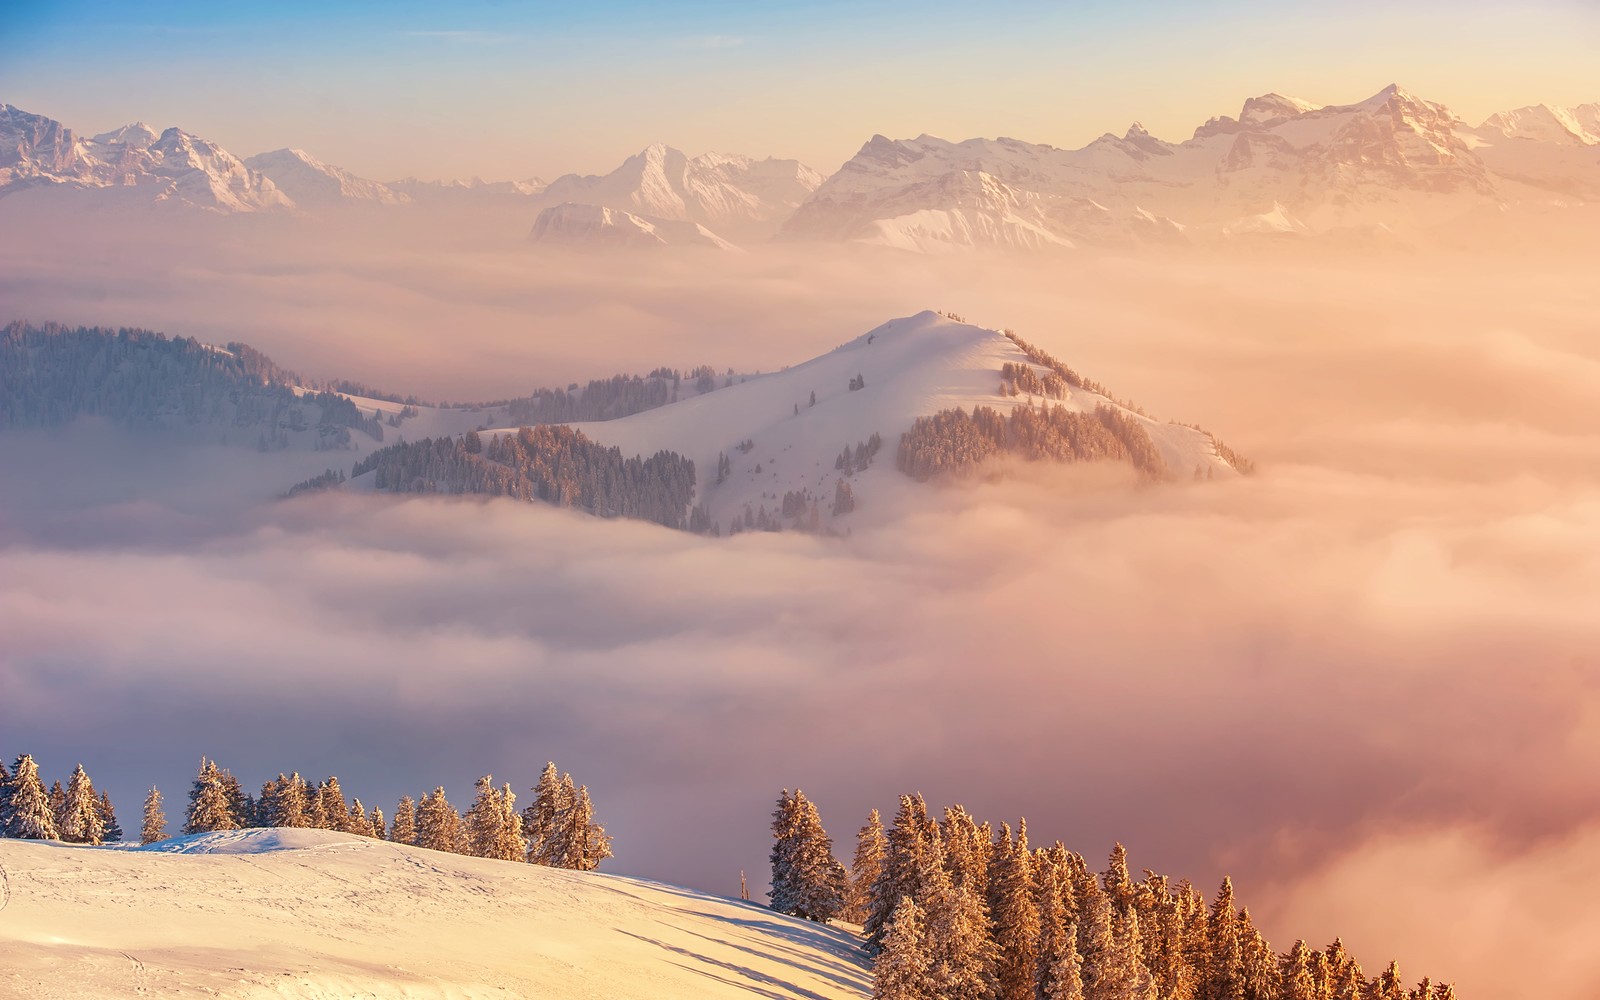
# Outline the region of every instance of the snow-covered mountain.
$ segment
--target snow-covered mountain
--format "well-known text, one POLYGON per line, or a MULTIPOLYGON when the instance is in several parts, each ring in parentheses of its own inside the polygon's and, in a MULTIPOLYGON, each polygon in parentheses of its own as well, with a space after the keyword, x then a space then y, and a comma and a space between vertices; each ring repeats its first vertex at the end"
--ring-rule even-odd
POLYGON ((0 195, 23 187, 54 185, 79 188, 127 188, 130 198, 147 202, 180 204, 221 213, 274 211, 293 208, 293 202, 272 181, 218 145, 174 127, 158 133, 142 123, 135 123, 85 140, 55 120, 0 104, 0 195))
POLYGON ((671 246, 702 246, 725 250, 738 249, 696 222, 648 217, 597 205, 563 203, 547 208, 539 214, 529 235, 531 241, 542 244, 584 248, 653 248, 671 246))
POLYGON ((1003 367, 1012 364, 1043 377, 1050 371, 1004 334, 926 312, 884 324, 815 359, 774 373, 748 376, 725 388, 621 419, 575 425, 586 435, 630 454, 648 455, 665 448, 692 459, 698 471, 698 499, 712 520, 726 528, 750 510, 777 515, 786 493, 806 494, 817 505, 823 526, 834 520, 831 506, 843 479, 862 507, 889 505, 895 492, 919 487, 896 467, 896 445, 917 419, 955 408, 988 407, 1004 415, 1040 402, 1091 415, 1100 406, 1111 407, 1139 425, 1150 438, 1170 474, 1186 477, 1196 473, 1232 474, 1235 470, 1210 434, 1191 427, 1155 420, 1111 400, 1093 387, 1068 387, 1059 399, 1003 390, 1003 367), (875 434, 883 442, 879 454, 847 471, 837 462, 843 451, 870 441, 875 434), (719 462, 724 455, 730 462, 719 478, 719 462))
POLYGON ((381 183, 359 177, 339 167, 323 163, 301 149, 285 148, 255 155, 244 160, 246 166, 266 176, 299 206, 304 208, 323 207, 342 203, 361 202, 385 205, 405 204, 411 200, 410 196, 381 183))
POLYGON ((88 1000, 185 991, 233 997, 441 997, 513 996, 535 1000, 587 996, 641 1000, 740 998, 865 998, 872 978, 858 938, 845 931, 785 916, 755 904, 644 880, 466 857, 322 830, 258 829, 181 837, 135 849, 0 839, 0 955, 0 992, 48 1000, 88 1000))
POLYGON ((548 185, 542 179, 534 178, 518 181, 486 181, 478 177, 461 180, 425 180, 409 177, 385 185, 390 189, 419 203, 479 202, 510 201, 527 202, 542 193, 548 185))
POLYGON ((823 181, 819 174, 795 160, 763 159, 709 153, 692 158, 658 142, 627 160, 608 175, 565 175, 550 184, 541 197, 546 204, 576 203, 616 209, 649 218, 697 223, 721 235, 737 240, 769 237, 823 181))
MULTIPOLYGON (((1520 174, 1497 172, 1479 151, 1487 142, 1443 107, 1393 85, 1355 104, 1325 106, 1273 93, 1247 100, 1238 116, 1212 117, 1183 142, 1164 142, 1136 123, 1122 135, 1107 134, 1078 150, 1066 150, 1003 138, 952 142, 926 135, 899 142, 876 135, 799 208, 782 230, 788 238, 861 241, 923 251, 972 246, 1035 250, 1075 246, 1218 238, 1253 232, 1276 220, 1278 231, 1315 234, 1379 228, 1419 230, 1520 196, 1520 174)), ((1562 119, 1585 128, 1585 109, 1569 109, 1562 119)), ((1520 119, 1506 123, 1507 134, 1526 134, 1533 126, 1520 119)))
POLYGON ((1492 115, 1480 125, 1480 129, 1496 132, 1509 138, 1522 138, 1562 145, 1600 145, 1600 102, 1566 108, 1554 107, 1543 104, 1525 107, 1492 115))

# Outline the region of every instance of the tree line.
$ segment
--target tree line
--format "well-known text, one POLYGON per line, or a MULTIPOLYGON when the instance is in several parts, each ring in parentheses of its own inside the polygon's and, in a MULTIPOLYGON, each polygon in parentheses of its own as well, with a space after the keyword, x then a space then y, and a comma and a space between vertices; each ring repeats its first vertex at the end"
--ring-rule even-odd
POLYGON ((1168 472, 1158 449, 1139 422, 1111 405, 1099 404, 1092 413, 1075 412, 1057 404, 1016 406, 1008 415, 986 406, 975 406, 971 412, 956 408, 917 418, 902 436, 895 461, 900 471, 920 481, 967 471, 994 455, 1013 454, 1031 461, 1044 460, 1066 462, 1111 460, 1128 462, 1147 480, 1167 478, 1168 472))
POLYGON ((598 516, 635 518, 683 529, 695 489, 695 463, 673 452, 661 451, 648 458, 624 458, 619 448, 600 445, 573 428, 556 425, 522 427, 513 434, 494 435, 486 445, 476 431, 459 438, 443 437, 400 443, 378 450, 353 465, 351 478, 373 471, 376 489, 402 493, 473 494, 510 497, 579 509, 598 516))
POLYGON ((874 809, 859 832, 851 868, 839 864, 814 804, 800 792, 783 791, 773 817, 771 907, 818 922, 837 918, 861 924, 874 965, 874 997, 878 1000, 1455 1000, 1454 987, 1425 978, 1413 988, 1405 987, 1395 962, 1370 979, 1339 939, 1319 950, 1301 941, 1278 954, 1254 926, 1248 907, 1239 906, 1226 876, 1210 905, 1195 887, 1146 870, 1137 881, 1130 873, 1125 849, 1117 843, 1102 873, 1058 841, 1045 849, 1030 846, 1026 820, 994 829, 956 804, 935 820, 920 795, 904 795, 887 831, 874 809))

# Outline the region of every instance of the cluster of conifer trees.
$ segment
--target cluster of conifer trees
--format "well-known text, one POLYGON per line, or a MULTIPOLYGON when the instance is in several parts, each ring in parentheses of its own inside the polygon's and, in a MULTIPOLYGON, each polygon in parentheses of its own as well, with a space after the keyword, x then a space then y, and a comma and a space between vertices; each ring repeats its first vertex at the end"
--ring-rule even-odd
POLYGON ((1225 878, 1210 908, 1195 887, 1148 871, 1134 881, 1121 844, 1113 849, 1107 869, 1098 874, 1058 841, 1048 848, 1032 848, 1023 819, 1016 830, 978 822, 959 805, 946 809, 942 821, 931 818, 921 795, 904 795, 891 827, 886 832, 875 809, 859 832, 853 864, 848 872, 838 863, 814 805, 800 793, 783 792, 773 815, 772 907, 813 921, 840 918, 861 923, 874 959, 874 998, 891 1000, 1455 1000, 1454 988, 1425 979, 1407 990, 1394 963, 1370 980, 1339 939, 1320 951, 1299 940, 1284 954, 1276 954, 1234 898, 1231 880, 1225 878))
POLYGON ((351 400, 326 390, 298 396, 292 387, 309 383, 245 344, 231 343, 221 350, 203 345, 193 338, 171 338, 144 329, 112 329, 12 322, 0 332, 0 428, 58 426, 85 415, 102 417, 125 426, 178 428, 211 425, 255 431, 259 447, 284 444, 289 431, 318 430, 317 447, 343 447, 352 428, 382 440, 381 420, 361 412, 351 400))
POLYGON ((327 829, 467 855, 581 870, 595 870, 603 859, 611 857, 611 840, 596 819, 586 786, 578 786, 551 761, 533 789, 534 801, 519 814, 514 810, 516 796, 508 783, 496 788, 491 775, 478 778, 475 801, 464 815, 450 804, 441 785, 417 801, 406 795, 399 800, 392 820, 387 825, 381 808, 367 811, 359 797, 347 803, 337 777, 330 777, 313 786, 296 772, 265 781, 259 798, 241 793, 238 780, 205 758, 191 790, 184 834, 256 827, 290 827, 327 829))
POLYGON ((698 366, 686 374, 667 367, 657 368, 646 376, 618 374, 606 379, 591 380, 581 388, 574 384, 565 389, 540 388, 526 396, 504 401, 512 422, 529 425, 617 419, 675 402, 684 394, 683 383, 688 380, 693 394, 704 394, 717 388, 715 371, 709 366, 698 366))
POLYGON ((373 470, 377 489, 406 493, 476 494, 511 497, 580 509, 599 516, 636 518, 683 529, 695 488, 695 463, 673 452, 661 451, 648 458, 624 458, 620 449, 595 443, 577 430, 562 426, 521 427, 515 434, 495 435, 486 445, 475 431, 459 438, 441 437, 399 443, 376 451, 353 465, 352 477, 373 470))
POLYGON ((36 763, 29 753, 16 757, 10 771, 0 759, 0 835, 19 839, 58 840, 70 843, 95 844, 121 841, 123 834, 109 795, 95 790, 81 763, 76 766, 64 788, 58 779, 46 792, 36 763))
POLYGON ((1091 413, 1072 412, 1060 405, 1017 406, 1007 416, 988 406, 976 406, 970 414, 963 409, 949 409, 917 420, 902 436, 897 455, 897 468, 920 481, 968 470, 994 455, 1011 454, 1027 459, 1063 462, 1110 460, 1130 462, 1144 478, 1157 479, 1167 476, 1165 462, 1141 424, 1112 406, 1101 404, 1091 413))

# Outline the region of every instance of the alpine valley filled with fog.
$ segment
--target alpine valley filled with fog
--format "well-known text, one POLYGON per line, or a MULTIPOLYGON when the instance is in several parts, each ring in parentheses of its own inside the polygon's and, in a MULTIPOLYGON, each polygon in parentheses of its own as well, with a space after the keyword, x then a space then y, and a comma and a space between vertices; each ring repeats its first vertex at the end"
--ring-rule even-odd
MULTIPOLYGON (((886 1000, 1574 1000, 1600 993, 1593 886, 1600 883, 1600 281, 1600 102, 1550 102, 1474 113, 1354 69, 1301 96, 1168 97, 1146 120, 1194 119, 1180 132, 1116 122, 1086 92, 1072 113, 1105 134, 1070 149, 1037 140, 862 131, 825 163, 792 156, 802 141, 719 153, 665 144, 704 119, 662 110, 655 133, 607 124, 608 161, 552 124, 535 169, 424 181, 437 150, 463 134, 428 102, 408 121, 377 97, 340 148, 308 106, 305 145, 252 101, 221 117, 158 87, 132 124, 86 112, 145 92, 89 99, 32 64, 1 79, 0 180, 0 996, 879 998, 886 1000)), ((463 53, 457 73, 507 74, 494 33, 416 30, 408 41, 463 53)), ((680 50, 710 61, 752 57, 762 38, 705 34, 680 50)), ((194 50, 252 51, 218 16, 195 14, 194 50)), ((806 96, 770 89, 776 115, 806 96)))

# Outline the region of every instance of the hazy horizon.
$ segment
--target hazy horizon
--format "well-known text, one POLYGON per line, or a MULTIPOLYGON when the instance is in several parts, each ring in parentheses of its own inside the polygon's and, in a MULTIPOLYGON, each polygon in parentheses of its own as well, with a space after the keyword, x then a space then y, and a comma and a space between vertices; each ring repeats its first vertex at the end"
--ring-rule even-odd
POLYGON ((1229 2, 1199 10, 1170 0, 1078 7, 1019 1, 978 11, 951 4, 734 6, 704 1, 663 10, 648 4, 430 6, 363 4, 313 10, 294 3, 250 10, 185 3, 154 12, 95 2, 23 5, 1 29, 0 99, 91 135, 142 119, 158 129, 176 125, 245 156, 289 145, 379 182, 403 178, 513 180, 604 173, 654 141, 684 150, 793 158, 829 174, 876 132, 900 139, 927 133, 953 140, 1001 135, 1071 149, 1139 121, 1158 137, 1181 141, 1212 115, 1235 115, 1246 98, 1277 91, 1323 104, 1356 103, 1393 82, 1476 123, 1496 112, 1541 102, 1565 106, 1600 100, 1600 79, 1584 67, 1600 37, 1600 11, 1585 3, 1355 4, 1229 2))

